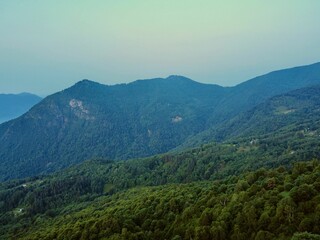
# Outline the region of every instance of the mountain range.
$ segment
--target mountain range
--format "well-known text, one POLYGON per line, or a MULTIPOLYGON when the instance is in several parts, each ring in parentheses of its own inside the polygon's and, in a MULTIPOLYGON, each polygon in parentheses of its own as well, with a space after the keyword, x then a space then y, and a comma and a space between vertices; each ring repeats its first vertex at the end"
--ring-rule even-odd
MULTIPOLYGON (((196 146, 212 140, 224 140, 239 135, 243 132, 253 133, 270 131, 268 120, 264 120, 265 129, 255 130, 261 126, 261 121, 254 121, 259 114, 265 115, 264 110, 254 109, 260 106, 265 107, 269 98, 286 93, 292 90, 320 84, 320 62, 312 65, 277 71, 255 78, 234 87, 225 88, 217 85, 207 84, 202 84, 181 76, 173 76, 163 79, 140 80, 127 84, 120 84, 112 86, 104 85, 88 80, 81 81, 69 88, 45 98, 25 114, 18 118, 0 125, 0 180, 31 176, 55 171, 83 161, 93 157, 100 157, 115 160, 145 157, 191 146, 196 146), (256 124, 253 131, 249 129, 256 124)), ((292 116, 297 113, 297 106, 282 105, 277 107, 278 113, 274 116, 292 116)), ((289 101, 285 95, 283 102, 289 101)))
POLYGON ((165 79, 140 80, 127 84, 107 86, 86 79, 67 89, 47 97, 22 116, 0 125, 0 238, 7 239, 218 239, 289 239, 293 240, 319 239, 320 227, 319 199, 320 195, 320 113, 320 96, 319 64, 273 72, 231 88, 224 88, 216 85, 202 84, 181 76, 171 76, 165 79))
MULTIPOLYGON (((319 217, 318 207, 320 187, 319 170, 320 149, 319 144, 320 122, 318 112, 320 87, 309 87, 270 99, 267 104, 258 105, 250 115, 259 121, 259 113, 267 110, 267 119, 280 115, 292 114, 287 123, 278 125, 275 130, 262 134, 260 125, 256 125, 258 133, 231 139, 223 143, 211 143, 177 153, 167 153, 146 158, 121 161, 113 161, 105 159, 92 159, 50 175, 33 177, 0 183, 0 235, 6 239, 82 239, 110 239, 175 239, 199 238, 199 232, 208 239, 233 239, 243 233, 245 239, 257 239, 257 235, 264 239, 273 239, 277 236, 287 239, 293 235, 298 239, 317 239, 319 232, 319 217), (288 107, 296 107, 296 111, 283 110, 284 101, 288 107), (238 216, 250 217, 251 221, 245 221, 238 216), (271 112, 265 107, 272 103, 271 112), (297 105, 299 99, 303 102, 297 105)), ((281 118, 280 123, 286 120, 281 118)))

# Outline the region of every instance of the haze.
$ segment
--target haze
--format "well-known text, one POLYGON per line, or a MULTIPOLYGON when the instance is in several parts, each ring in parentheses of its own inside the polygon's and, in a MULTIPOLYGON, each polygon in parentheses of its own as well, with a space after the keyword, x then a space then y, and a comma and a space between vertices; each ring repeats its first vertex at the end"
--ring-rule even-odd
POLYGON ((103 1, 95 0, 90 1, 34 0, 0 0, 0 92, 5 93, 29 92, 44 95, 66 88, 78 81, 85 78, 108 84, 128 82, 138 79, 165 77, 172 74, 184 75, 197 81, 230 86, 272 70, 314 63, 320 61, 320 29, 318 25, 320 21, 320 1, 316 0, 251 1, 173 0, 152 1, 142 0, 103 1))

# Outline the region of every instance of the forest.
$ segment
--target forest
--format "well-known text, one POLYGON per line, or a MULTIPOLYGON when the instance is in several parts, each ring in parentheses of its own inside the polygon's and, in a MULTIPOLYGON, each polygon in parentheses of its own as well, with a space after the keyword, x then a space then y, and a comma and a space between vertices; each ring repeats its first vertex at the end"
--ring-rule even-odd
POLYGON ((222 143, 212 143, 181 152, 173 152, 152 157, 122 161, 113 161, 99 158, 90 160, 53 174, 8 181, 0 184, 0 235, 5 239, 292 239, 319 239, 320 199, 319 189, 320 177, 318 134, 319 122, 307 119, 305 122, 289 125, 276 132, 254 137, 246 137, 222 143))
MULTIPOLYGON (((88 201, 90 197, 84 198, 80 202, 75 201, 64 206, 60 204, 41 214, 36 214, 32 211, 26 212, 15 209, 12 217, 16 220, 6 225, 2 217, 1 235, 10 239, 176 239, 296 239, 320 239, 320 167, 318 159, 312 161, 295 163, 293 167, 287 169, 283 166, 268 170, 263 168, 237 176, 230 176, 222 180, 202 181, 184 184, 169 184, 151 187, 135 187, 113 194, 104 194, 88 201)), ((79 185, 73 187, 69 191, 78 191, 79 196, 86 188, 79 179, 79 185)), ((51 186, 53 191, 60 186, 51 186)))

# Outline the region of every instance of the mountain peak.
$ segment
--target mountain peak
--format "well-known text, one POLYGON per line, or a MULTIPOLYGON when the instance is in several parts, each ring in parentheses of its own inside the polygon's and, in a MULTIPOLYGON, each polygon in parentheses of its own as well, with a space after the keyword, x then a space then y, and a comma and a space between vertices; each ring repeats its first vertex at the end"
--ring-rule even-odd
POLYGON ((75 84, 68 88, 63 90, 62 93, 66 91, 70 93, 81 95, 82 95, 85 93, 87 93, 97 91, 97 89, 100 89, 105 87, 108 85, 104 85, 94 81, 86 79, 84 79, 75 83, 75 84))
POLYGON ((131 83, 134 84, 153 84, 151 85, 157 84, 166 85, 179 84, 191 83, 191 82, 195 83, 199 83, 195 81, 183 76, 175 75, 171 75, 166 78, 162 78, 144 79, 140 79, 133 82, 131 83))
POLYGON ((186 82, 190 82, 199 83, 189 78, 179 75, 171 75, 166 78, 164 79, 167 80, 173 81, 186 82))
POLYGON ((91 80, 86 79, 82 79, 84 80, 79 81, 72 86, 71 89, 75 89, 73 88, 79 89, 77 88, 82 89, 89 89, 101 86, 102 84, 99 83, 91 80))
POLYGON ((85 79, 79 81, 74 85, 87 85, 94 84, 98 84, 100 83, 91 80, 85 79))
POLYGON ((192 80, 188 78, 181 75, 171 75, 166 78, 167 79, 175 79, 188 80, 192 80))

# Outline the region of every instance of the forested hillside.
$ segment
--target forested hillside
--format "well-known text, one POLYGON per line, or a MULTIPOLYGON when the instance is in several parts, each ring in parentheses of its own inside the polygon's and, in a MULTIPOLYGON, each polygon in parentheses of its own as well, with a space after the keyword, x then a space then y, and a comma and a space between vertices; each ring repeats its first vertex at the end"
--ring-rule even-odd
POLYGON ((205 129, 205 122, 214 107, 221 96, 223 87, 201 84, 185 78, 173 76, 167 79, 155 79, 147 81, 138 81, 128 84, 108 86, 85 80, 70 88, 46 98, 28 113, 13 121, 0 125, 0 164, 0 180, 28 176, 57 170, 93 157, 104 157, 112 159, 127 159, 139 156, 147 156, 168 151, 183 142, 187 137, 205 129))
MULTIPOLYGON (((132 189, 151 186, 164 186, 157 189, 170 189, 173 184, 194 184, 199 186, 207 186, 195 182, 204 181, 225 181, 222 179, 232 179, 246 172, 262 168, 277 168, 283 165, 282 172, 296 162, 320 158, 319 135, 320 121, 307 121, 282 127, 277 133, 266 134, 259 137, 238 139, 221 144, 213 143, 179 153, 171 153, 147 158, 116 162, 109 160, 99 159, 91 160, 52 175, 11 181, 2 184, 0 188, 0 204, 2 233, 19 234, 23 225, 27 230, 31 223, 40 222, 44 220, 57 222, 57 224, 69 224, 59 217, 78 209, 88 206, 102 196, 122 196, 108 201, 112 201, 121 208, 124 207, 126 214, 134 214, 125 206, 121 206, 123 197, 129 201, 140 201, 131 196, 130 190, 127 194, 127 189, 132 189), (116 195, 121 191, 123 195, 116 195)), ((96 218, 95 211, 90 207, 87 215, 80 217, 83 219, 96 218)), ((291 236, 298 228, 300 222, 295 225, 294 230, 288 230, 287 234, 291 236)), ((297 165, 310 170, 310 164, 301 163, 297 165)), ((314 173, 316 177, 314 181, 318 181, 319 168, 315 168, 314 173)), ((175 190, 181 188, 186 185, 178 185, 175 190)), ((109 216, 108 209, 103 215, 109 216)), ((143 192, 148 192, 150 188, 145 188, 143 192)), ((59 235, 61 232, 57 229, 55 234, 59 235)), ((110 230, 109 234, 119 233, 110 230)), ((231 234, 229 227, 226 233, 231 234)), ((311 231, 318 234, 317 229, 311 231)), ((274 234, 271 230, 263 229, 274 234)), ((26 234, 20 232, 21 237, 26 234)), ((311 165, 317 164, 315 160, 311 165)), ((38 231, 44 232, 44 228, 38 231)), ((38 235, 41 239, 44 235, 38 235)), ((45 232, 52 237, 51 233, 45 232)), ((195 223, 191 221, 190 226, 195 223)), ((142 198, 142 193, 138 196, 142 198)), ((80 234, 69 230, 75 234, 80 234)))
POLYGON ((303 122, 310 122, 310 127, 313 128, 312 122, 316 123, 320 118, 320 85, 315 85, 315 86, 299 89, 273 97, 251 109, 247 111, 242 112, 235 117, 227 121, 206 130, 195 136, 190 138, 178 148, 181 149, 199 145, 199 144, 208 142, 229 140, 235 138, 249 136, 253 137, 277 131, 282 128, 291 124, 303 122))
MULTIPOLYGON (((172 184, 155 187, 137 187, 111 195, 107 195, 94 199, 92 193, 88 193, 85 197, 79 198, 86 186, 80 184, 69 189, 77 192, 78 200, 66 205, 57 204, 49 210, 37 215, 27 209, 28 205, 22 205, 1 217, 1 233, 4 238, 21 239, 319 239, 320 235, 320 181, 319 174, 320 170, 319 161, 314 160, 310 162, 296 163, 293 168, 288 171, 283 167, 270 170, 262 169, 239 176, 229 176, 224 180, 195 182, 186 184, 172 184)), ((38 187, 32 186, 20 187, 26 189, 30 188, 41 189, 41 181, 38 180, 38 187)), ((59 197, 59 185, 51 190, 59 197)), ((37 199, 32 200, 32 194, 28 197, 31 203, 37 199)))
POLYGON ((222 108, 225 116, 235 116, 237 113, 251 109, 251 108, 273 96, 279 95, 296 89, 314 86, 315 85, 320 84, 319 80, 320 72, 320 63, 316 63, 310 65, 297 67, 275 71, 269 73, 244 82, 232 88, 230 92, 222 100, 219 105, 218 112, 222 112, 222 108))

